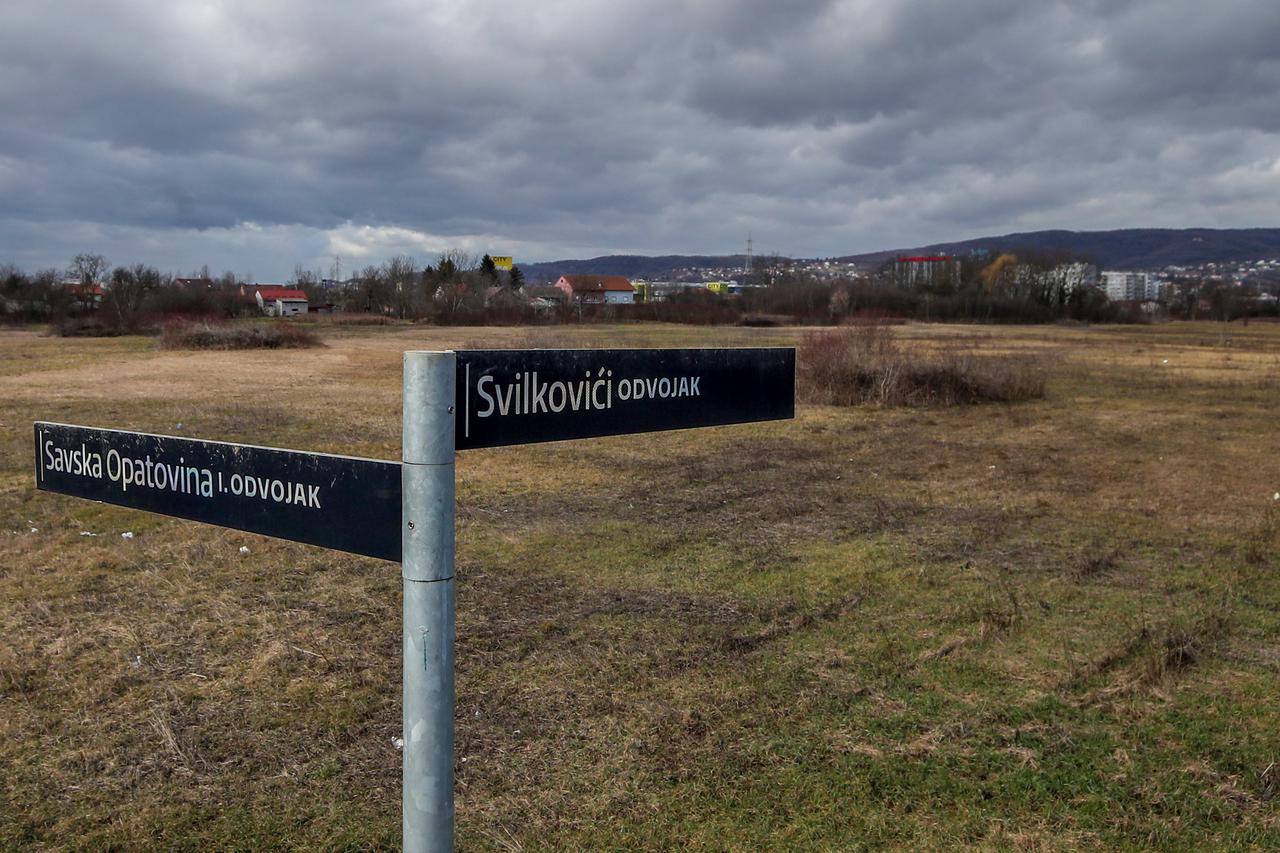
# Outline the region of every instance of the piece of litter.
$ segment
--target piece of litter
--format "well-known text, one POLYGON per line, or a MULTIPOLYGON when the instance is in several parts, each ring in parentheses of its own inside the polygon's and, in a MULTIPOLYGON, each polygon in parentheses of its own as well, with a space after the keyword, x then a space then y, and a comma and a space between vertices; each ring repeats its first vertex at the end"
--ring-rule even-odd
POLYGON ((1162 362, 1163 364, 1167 364, 1169 363, 1168 359, 1164 359, 1162 362))
POLYGON ((466 757, 462 757, 461 759, 461 763, 466 763, 468 759, 466 757))
POLYGON ((38 532, 38 528, 34 527, 30 527, 30 533, 34 534, 38 532))
POLYGON ((136 668, 140 667, 142 664, 142 660, 141 656, 135 656, 133 660, 131 661, 131 665, 136 668))
POLYGON ((390 740, 392 740, 393 747, 399 750, 403 749, 404 744, 404 740, 402 738, 394 737, 390 740))
POLYGON ((131 531, 126 531, 121 534, 122 539, 131 540, 134 538, 134 533, 131 531))
POLYGON ((98 535, 97 533, 88 531, 82 531, 78 534, 81 536, 87 536, 94 537, 98 535))
POLYGON ((242 555, 246 555, 250 553, 250 549, 246 546, 241 546, 239 549, 239 553, 242 555))
POLYGON ((183 428, 183 423, 180 422, 176 424, 175 429, 180 430, 183 428))

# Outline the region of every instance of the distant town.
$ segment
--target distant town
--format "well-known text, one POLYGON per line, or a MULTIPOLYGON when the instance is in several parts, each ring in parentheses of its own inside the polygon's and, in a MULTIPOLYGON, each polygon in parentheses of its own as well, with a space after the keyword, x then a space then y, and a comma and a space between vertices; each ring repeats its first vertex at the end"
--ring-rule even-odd
POLYGON ((1088 322, 1147 322, 1167 318, 1227 320, 1280 315, 1280 250, 1265 256, 1139 266, 1099 264, 1086 252, 1047 245, 1042 237, 1039 245, 918 250, 839 258, 795 259, 776 255, 654 258, 622 256, 521 266, 517 257, 448 250, 425 264, 403 254, 342 276, 338 257, 326 275, 299 265, 285 282, 248 281, 233 273, 212 274, 208 267, 185 275, 168 274, 145 264, 114 266, 98 253, 77 254, 64 269, 21 270, 11 265, 0 267, 0 318, 12 323, 49 323, 63 334, 117 334, 149 329, 174 318, 222 320, 256 315, 283 318, 339 314, 446 324, 578 322, 596 319, 651 320, 691 323, 825 324, 860 317, 1043 323, 1064 318, 1088 322))

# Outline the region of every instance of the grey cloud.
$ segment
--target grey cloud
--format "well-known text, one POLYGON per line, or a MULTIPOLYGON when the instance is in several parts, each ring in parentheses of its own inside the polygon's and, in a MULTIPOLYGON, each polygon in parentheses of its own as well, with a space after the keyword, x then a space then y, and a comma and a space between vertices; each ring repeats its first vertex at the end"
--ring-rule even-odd
POLYGON ((367 240, 368 251, 490 241, 523 247, 532 261, 584 251, 736 251, 750 229, 760 244, 790 254, 827 255, 1050 225, 1072 229, 1154 224, 1271 224, 1276 214, 1280 67, 1272 46, 1280 39, 1280 7, 1258 2, 1062 2, 883 0, 648 2, 609 7, 571 2, 418 4, 373 0, 357 7, 286 0, 216 4, 124 0, 108 3, 61 1, 6 10, 0 43, 0 262, 63 263, 71 252, 97 248, 122 261, 156 250, 171 264, 238 268, 240 257, 264 276, 284 277, 297 262, 319 265, 334 246, 367 240))

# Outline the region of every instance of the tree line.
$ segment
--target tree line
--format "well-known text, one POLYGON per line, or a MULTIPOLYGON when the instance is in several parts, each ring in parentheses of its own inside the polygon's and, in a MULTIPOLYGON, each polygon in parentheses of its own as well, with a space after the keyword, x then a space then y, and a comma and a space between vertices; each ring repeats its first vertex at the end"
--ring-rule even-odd
MULTIPOLYGON (((101 254, 84 253, 76 255, 65 269, 49 268, 28 273, 11 264, 0 266, 0 320, 21 323, 51 323, 63 333, 106 334, 133 333, 174 317, 231 318, 259 313, 255 301, 246 297, 253 279, 228 272, 214 277, 207 266, 187 276, 176 276, 146 264, 111 266, 101 254)), ((405 319, 451 322, 463 316, 497 306, 523 304, 524 275, 517 265, 508 270, 498 269, 492 258, 454 249, 442 252, 433 264, 420 265, 410 256, 398 255, 379 265, 368 265, 345 282, 325 282, 318 273, 298 266, 286 286, 303 290, 311 304, 405 319)))
POLYGON ((458 249, 450 249, 439 254, 434 263, 422 266, 410 255, 397 255, 380 265, 367 265, 346 281, 326 284, 317 272, 297 266, 289 285, 303 290, 313 302, 332 304, 341 310, 385 315, 403 319, 452 321, 459 316, 494 306, 520 304, 526 277, 515 264, 508 270, 499 270, 489 254, 477 255, 458 249))
MULTIPOLYGON (((287 285, 305 291, 312 306, 331 306, 337 311, 443 324, 509 324, 606 320, 651 320, 697 324, 768 323, 826 324, 867 317, 896 317, 922 320, 1038 323, 1068 319, 1086 322, 1144 321, 1150 317, 1131 304, 1113 302, 1086 277, 1087 258, 1040 250, 959 259, 939 273, 907 282, 892 260, 871 274, 825 276, 778 256, 760 258, 752 273, 740 277, 741 293, 725 297, 693 285, 654 304, 594 306, 566 305, 552 310, 532 308, 521 269, 499 270, 491 257, 450 248, 425 265, 404 254, 364 268, 339 283, 298 265, 287 285)), ((206 267, 186 277, 176 277, 145 264, 112 266, 100 254, 77 254, 65 270, 47 269, 28 274, 12 265, 0 266, 0 320, 29 323, 48 322, 64 334, 133 334, 173 318, 229 318, 259 314, 258 305, 241 290, 250 281, 228 272, 214 278, 206 267)), ((1174 317, 1225 319, 1276 312, 1276 305, 1249 300, 1227 282, 1179 281, 1175 297, 1161 310, 1174 317)))

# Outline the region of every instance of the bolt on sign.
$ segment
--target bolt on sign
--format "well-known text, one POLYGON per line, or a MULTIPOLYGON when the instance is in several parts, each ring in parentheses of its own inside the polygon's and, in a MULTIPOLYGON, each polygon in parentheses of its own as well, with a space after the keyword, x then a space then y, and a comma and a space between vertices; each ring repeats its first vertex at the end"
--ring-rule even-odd
POLYGON ((455 597, 454 585, 455 456, 457 450, 793 418, 795 350, 787 348, 742 349, 540 350, 511 351, 407 352, 404 356, 401 462, 392 462, 44 422, 35 423, 36 486, 41 489, 400 562, 403 596, 402 657, 402 837, 406 852, 452 850, 454 818, 453 782, 455 597))

